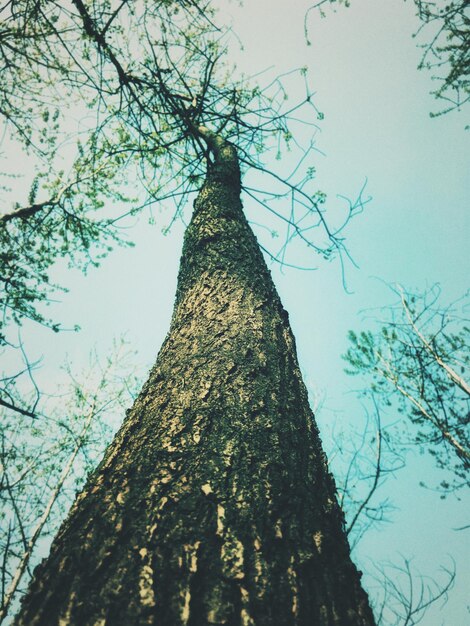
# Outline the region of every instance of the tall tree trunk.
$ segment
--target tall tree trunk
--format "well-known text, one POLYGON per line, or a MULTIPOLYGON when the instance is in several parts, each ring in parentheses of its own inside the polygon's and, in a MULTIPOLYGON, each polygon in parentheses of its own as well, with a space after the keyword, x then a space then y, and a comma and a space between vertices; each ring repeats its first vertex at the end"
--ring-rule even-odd
POLYGON ((148 380, 101 463, 78 498, 52 545, 50 556, 38 568, 15 624, 26 626, 42 625, 109 626, 125 625, 198 626, 217 624, 230 626, 371 625, 375 623, 357 570, 351 561, 341 513, 301 376, 290 326, 254 236, 242 212, 238 162, 234 147, 220 142, 211 146, 216 155, 195 205, 193 218, 186 233, 171 328, 148 380))

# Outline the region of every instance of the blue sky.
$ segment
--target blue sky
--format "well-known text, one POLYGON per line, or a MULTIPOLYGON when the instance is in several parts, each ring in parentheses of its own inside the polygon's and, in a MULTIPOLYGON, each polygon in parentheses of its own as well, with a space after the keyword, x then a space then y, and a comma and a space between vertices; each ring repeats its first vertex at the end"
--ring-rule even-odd
MULTIPOLYGON (((359 266, 346 269, 349 294, 343 288, 339 263, 329 264, 312 273, 272 267, 273 276, 292 323, 305 380, 314 404, 322 403, 318 416, 327 450, 331 447, 331 420, 360 428, 363 418, 361 407, 351 392, 358 383, 344 374, 341 354, 347 349, 347 330, 361 327, 366 311, 393 301, 384 281, 421 289, 439 281, 445 302, 453 300, 468 290, 470 221, 468 211, 469 179, 469 136, 464 112, 431 119, 428 113, 437 106, 428 92, 433 86, 429 74, 417 71, 420 53, 411 37, 418 25, 411 0, 357 0, 322 19, 314 12, 310 12, 309 29, 312 46, 307 47, 303 35, 303 16, 310 3, 260 0, 241 6, 227 0, 218 0, 226 20, 232 20, 245 50, 234 52, 240 70, 252 73, 274 65, 278 72, 307 65, 317 107, 325 114, 317 138, 317 148, 325 155, 315 159, 318 187, 328 194, 329 202, 342 204, 336 194, 354 198, 367 178, 366 193, 372 197, 362 214, 351 223, 346 233, 348 248, 359 266)), ((25 328, 25 341, 36 358, 43 353, 45 365, 37 377, 52 386, 61 376, 57 368, 67 354, 77 368, 85 362, 90 349, 108 350, 114 337, 125 333, 137 350, 143 370, 152 363, 169 326, 183 230, 178 223, 167 237, 160 234, 170 215, 156 211, 156 225, 150 228, 143 219, 129 234, 136 242, 136 248, 115 251, 99 269, 84 277, 57 269, 56 276, 72 288, 54 307, 53 314, 68 325, 81 324, 82 332, 54 335, 36 327, 25 328)), ((468 587, 470 555, 466 534, 451 529, 468 523, 468 502, 440 501, 437 495, 418 487, 419 480, 433 477, 434 467, 425 457, 409 455, 408 466, 382 488, 397 507, 390 524, 369 533, 358 547, 356 557, 366 570, 376 561, 399 562, 400 554, 412 558, 423 574, 434 576, 440 565, 449 565, 449 554, 457 564, 457 582, 445 607, 434 607, 423 622, 430 626, 463 626, 470 620, 465 593, 468 587)))

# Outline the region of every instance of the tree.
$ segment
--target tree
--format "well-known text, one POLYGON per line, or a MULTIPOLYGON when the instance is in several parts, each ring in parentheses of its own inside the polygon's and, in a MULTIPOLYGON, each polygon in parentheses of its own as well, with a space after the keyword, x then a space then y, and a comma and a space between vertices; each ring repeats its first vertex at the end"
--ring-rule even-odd
POLYGON ((349 332, 351 346, 345 356, 348 366, 348 373, 355 375, 361 374, 372 380, 367 385, 387 403, 397 402, 399 411, 408 416, 413 425, 412 442, 431 453, 440 469, 453 471, 455 481, 443 480, 441 486, 444 492, 468 485, 468 475, 470 468, 469 416, 470 386, 466 381, 470 360, 467 320, 458 317, 452 307, 439 307, 440 288, 436 286, 423 293, 406 292, 402 287, 396 288, 400 298, 399 306, 388 308, 386 320, 378 331, 349 332))
MULTIPOLYGON (((444 102, 444 108, 436 113, 431 113, 431 117, 442 115, 456 109, 460 110, 470 99, 470 27, 469 0, 443 1, 413 0, 417 10, 416 14, 421 23, 414 37, 425 37, 424 43, 417 44, 424 50, 418 68, 430 70, 433 74, 432 78, 438 83, 438 87, 430 93, 437 99, 444 102)), ((323 4, 343 4, 349 8, 351 0, 321 0, 310 7, 305 16, 304 30, 307 43, 310 44, 308 33, 308 16, 311 10, 318 9, 324 17, 323 4)))
POLYGON ((220 137, 203 132, 213 153, 206 180, 195 204, 193 219, 186 232, 172 326, 151 375, 104 459, 82 492, 53 544, 50 557, 38 570, 16 623, 21 624, 58 623, 61 618, 73 623, 90 624, 102 619, 114 623, 153 623, 170 624, 235 623, 272 624, 277 623, 370 624, 374 621, 350 558, 342 526, 343 522, 296 361, 294 344, 287 320, 262 257, 241 211, 239 171, 235 148, 220 137))
MULTIPOLYGON (((291 330, 258 245, 242 212, 240 166, 270 173, 259 157, 267 142, 294 142, 290 127, 301 107, 281 108, 285 93, 279 80, 271 84, 271 92, 232 82, 220 75, 221 33, 213 24, 206 5, 143 2, 138 12, 123 2, 114 8, 76 0, 64 13, 56 3, 9 3, 14 27, 5 29, 4 40, 24 60, 40 66, 32 78, 44 82, 41 72, 64 72, 66 85, 87 97, 88 90, 105 113, 75 162, 73 183, 60 180, 60 190, 44 203, 18 208, 5 223, 27 228, 30 217, 53 218, 63 225, 64 214, 77 224, 77 232, 64 227, 41 236, 40 241, 68 241, 69 232, 80 253, 81 225, 88 225, 83 197, 96 209, 100 190, 113 196, 113 183, 124 162, 136 160, 151 200, 169 196, 176 200, 176 215, 190 190, 198 191, 191 222, 186 232, 172 326, 150 377, 97 470, 91 476, 54 541, 49 558, 37 569, 16 624, 94 623, 220 624, 374 624, 374 619, 350 556, 339 505, 299 371, 291 330), (14 20, 29 18, 36 11, 30 43, 35 53, 10 45, 23 32, 14 20), (123 43, 124 12, 136 27, 123 43), (129 64, 120 60, 120 50, 131 52, 129 64), (74 215, 67 205, 73 201, 80 211, 74 215), (175 12, 183 6, 184 26, 175 12), (156 182, 155 167, 164 179, 156 182)), ((290 198, 288 218, 275 211, 288 227, 278 258, 285 260, 285 247, 295 236, 327 258, 343 250, 341 224, 332 229, 327 223, 321 206, 323 197, 308 190, 312 174, 307 158, 312 148, 311 142, 287 177, 270 170, 275 190, 244 188, 267 209, 270 199, 290 198), (320 227, 319 242, 314 240, 314 226, 320 227)), ((16 128, 32 143, 17 109, 16 128)), ((114 221, 99 222, 106 234, 114 221)), ((309 91, 301 105, 312 107, 309 91)), ((345 221, 358 209, 352 206, 345 221)), ((37 259, 45 258, 39 247, 37 259)))

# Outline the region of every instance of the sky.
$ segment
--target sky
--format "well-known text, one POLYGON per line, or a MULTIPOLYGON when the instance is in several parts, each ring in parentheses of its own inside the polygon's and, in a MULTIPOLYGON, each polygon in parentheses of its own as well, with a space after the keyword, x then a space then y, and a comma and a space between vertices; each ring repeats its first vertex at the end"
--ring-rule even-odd
MULTIPOLYGON (((417 71, 420 55, 412 36, 418 25, 412 3, 399 0, 354 0, 350 9, 328 10, 325 20, 312 10, 308 22, 311 46, 307 46, 303 34, 303 17, 310 3, 260 0, 242 5, 226 0, 218 0, 224 21, 231 23, 245 49, 232 51, 239 70, 249 74, 273 66, 278 73, 307 65, 317 108, 325 114, 315 141, 319 152, 315 159, 318 187, 327 193, 329 202, 343 206, 339 195, 354 198, 367 180, 364 196, 372 198, 346 231, 348 249, 358 266, 347 265, 345 291, 339 264, 334 262, 310 273, 270 266, 284 306, 288 310, 296 339, 302 371, 314 406, 320 406, 318 414, 325 450, 333 449, 332 428, 362 428, 365 412, 353 393, 358 383, 345 375, 342 355, 347 348, 347 330, 363 328, 371 311, 394 301, 387 282, 420 289, 440 282, 445 303, 456 299, 468 289, 470 220, 468 209, 469 183, 469 133, 464 130, 469 112, 454 113, 432 119, 428 115, 437 105, 429 93, 433 86, 429 74, 417 71)), ((59 366, 67 356, 76 368, 85 363, 90 349, 109 350, 114 337, 124 334, 138 352, 138 362, 143 371, 152 364, 169 327, 184 226, 179 222, 166 237, 161 232, 171 214, 156 212, 156 225, 152 228, 142 219, 130 233, 137 246, 115 251, 98 270, 92 270, 86 277, 57 268, 54 275, 69 286, 71 292, 60 296, 51 313, 70 326, 79 323, 81 332, 55 335, 36 327, 25 327, 24 338, 33 359, 43 355, 45 364, 37 376, 46 385, 54 385, 61 377, 59 366)), ((469 499, 458 501, 453 497, 442 502, 435 492, 418 487, 419 480, 439 478, 427 456, 408 454, 406 467, 384 485, 382 492, 395 506, 390 523, 368 533, 353 553, 362 570, 372 571, 378 562, 399 564, 405 556, 422 574, 439 579, 438 568, 456 562, 457 580, 446 604, 434 605, 423 621, 428 626, 464 626, 470 619, 467 592, 470 583, 468 530, 458 532, 452 529, 468 524, 469 499)), ((253 210, 245 197, 247 211, 253 210)))

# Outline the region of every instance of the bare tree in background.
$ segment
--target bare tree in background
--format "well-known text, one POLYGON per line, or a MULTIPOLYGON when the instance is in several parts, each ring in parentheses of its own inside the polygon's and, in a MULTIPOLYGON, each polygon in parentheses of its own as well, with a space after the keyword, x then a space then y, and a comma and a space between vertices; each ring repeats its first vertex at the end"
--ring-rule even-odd
POLYGON ((77 492, 83 485, 87 475, 95 466, 117 426, 117 417, 132 400, 137 388, 132 355, 128 345, 121 340, 106 359, 98 359, 97 354, 92 355, 86 371, 79 375, 73 373, 68 365, 65 369, 65 381, 58 390, 55 397, 40 396, 36 401, 37 411, 34 415, 18 415, 17 411, 7 408, 2 409, 0 427, 0 546, 1 580, 0 623, 5 619, 12 605, 18 605, 19 595, 24 592, 40 554, 57 530, 77 492))
MULTIPOLYGON (((394 523, 395 506, 387 491, 387 482, 390 477, 400 481, 399 471, 406 467, 404 455, 394 436, 393 424, 384 425, 382 414, 383 408, 379 397, 368 391, 362 398, 363 415, 356 418, 353 423, 362 423, 362 428, 345 427, 344 423, 339 427, 335 420, 322 420, 318 414, 324 440, 330 442, 331 447, 326 450, 330 465, 334 471, 338 492, 338 498, 345 515, 347 536, 353 552, 368 533, 394 523)), ((386 561, 369 560, 364 552, 360 564, 376 620, 377 626, 413 626, 425 620, 429 610, 436 604, 445 605, 455 582, 457 571, 454 563, 440 566, 438 570, 423 574, 409 556, 397 555, 386 561)))
POLYGON ((453 480, 444 479, 440 486, 442 494, 468 486, 470 463, 470 387, 467 381, 470 361, 468 320, 458 314, 459 305, 465 310, 466 297, 459 303, 446 307, 439 304, 440 288, 436 286, 423 293, 408 292, 399 286, 396 290, 400 300, 398 305, 387 309, 380 329, 376 331, 349 332, 351 346, 345 356, 348 363, 347 372, 354 375, 365 375, 370 381, 367 385, 387 404, 397 404, 398 411, 409 418, 410 441, 433 456, 438 467, 453 474, 453 480))

